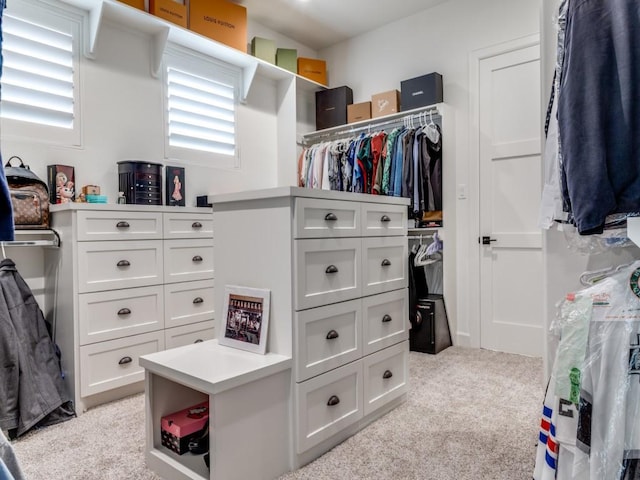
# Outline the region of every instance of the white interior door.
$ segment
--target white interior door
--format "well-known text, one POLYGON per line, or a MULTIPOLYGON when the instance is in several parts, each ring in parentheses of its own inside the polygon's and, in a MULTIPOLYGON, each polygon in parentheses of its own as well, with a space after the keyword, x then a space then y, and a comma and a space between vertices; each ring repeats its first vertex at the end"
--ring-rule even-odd
POLYGON ((539 44, 482 59, 479 64, 480 196, 480 347, 488 349, 542 357, 543 347, 543 289, 542 234, 537 225, 541 188, 540 65, 539 44))

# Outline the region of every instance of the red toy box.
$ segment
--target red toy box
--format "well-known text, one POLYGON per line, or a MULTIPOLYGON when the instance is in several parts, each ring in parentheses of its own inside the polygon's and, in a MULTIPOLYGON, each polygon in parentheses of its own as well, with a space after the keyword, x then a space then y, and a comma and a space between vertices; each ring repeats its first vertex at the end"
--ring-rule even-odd
POLYGON ((209 410, 208 406, 209 402, 205 401, 186 409, 162 417, 161 422, 161 441, 162 445, 181 455, 189 450, 188 446, 191 439, 200 437, 203 433, 203 430, 208 427, 209 410))

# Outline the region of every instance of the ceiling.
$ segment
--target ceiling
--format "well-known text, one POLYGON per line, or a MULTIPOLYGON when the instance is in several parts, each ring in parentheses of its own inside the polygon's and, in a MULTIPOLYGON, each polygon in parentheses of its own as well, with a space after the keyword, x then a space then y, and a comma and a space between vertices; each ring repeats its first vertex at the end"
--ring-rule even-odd
POLYGON ((316 50, 322 49, 399 19, 403 18, 445 2, 449 0, 233 0, 245 6, 251 19, 277 32, 316 50))

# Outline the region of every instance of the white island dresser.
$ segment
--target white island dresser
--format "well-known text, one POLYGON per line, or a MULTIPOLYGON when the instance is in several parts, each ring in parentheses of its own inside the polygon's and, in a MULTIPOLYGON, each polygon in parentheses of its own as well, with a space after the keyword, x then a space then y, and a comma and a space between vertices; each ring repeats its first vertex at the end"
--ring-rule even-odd
MULTIPOLYGON (((215 311, 223 312, 225 284, 271 290, 267 356, 218 345, 216 340, 141 357, 141 363, 147 370, 147 460, 163 478, 268 479, 310 462, 405 400, 408 383, 408 272, 407 199, 287 187, 273 189, 214 196, 215 311), (189 457, 176 455, 160 445, 160 417, 201 400, 207 394, 210 402, 211 468, 210 475, 202 463, 192 469, 189 457), (223 445, 244 441, 251 452, 251 461, 244 461, 244 448, 221 450, 223 445), (177 391, 182 392, 182 403, 167 400, 177 391), (230 365, 235 363, 240 371, 234 384, 230 365), (229 417, 220 416, 234 405, 235 412, 229 417), (251 418, 254 428, 238 418, 251 418), (244 417, 236 411, 245 405, 244 417), (229 421, 236 418, 237 428, 229 421), (224 403, 218 396, 224 392, 224 403)), ((225 332, 222 313, 216 320, 217 336, 225 332)))

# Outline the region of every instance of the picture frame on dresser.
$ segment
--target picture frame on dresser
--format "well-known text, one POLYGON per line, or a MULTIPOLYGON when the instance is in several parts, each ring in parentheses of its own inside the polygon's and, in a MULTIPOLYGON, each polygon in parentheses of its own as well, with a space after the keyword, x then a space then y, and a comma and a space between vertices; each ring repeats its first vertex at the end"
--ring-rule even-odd
POLYGON ((224 327, 218 340, 219 344, 260 354, 266 354, 268 332, 270 301, 270 290, 232 285, 225 285, 223 316, 224 327))

